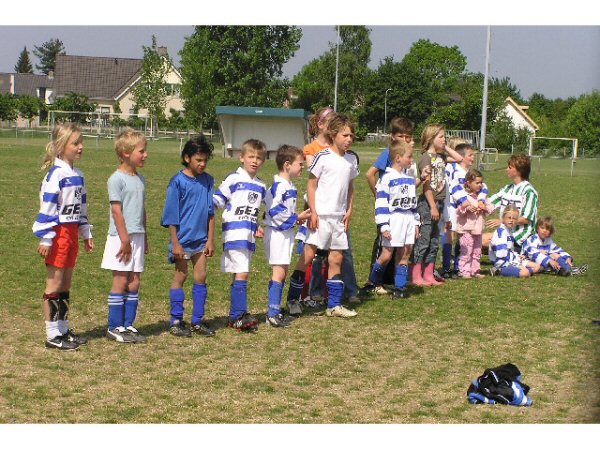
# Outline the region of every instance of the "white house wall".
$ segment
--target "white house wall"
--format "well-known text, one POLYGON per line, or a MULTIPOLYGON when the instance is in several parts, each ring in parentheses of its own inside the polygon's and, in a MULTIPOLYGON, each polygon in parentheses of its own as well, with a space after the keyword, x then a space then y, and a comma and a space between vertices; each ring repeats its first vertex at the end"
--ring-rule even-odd
POLYGON ((512 123, 514 127, 518 129, 523 128, 527 129, 528 133, 535 133, 535 130, 524 117, 509 104, 504 107, 504 110, 507 116, 512 123))

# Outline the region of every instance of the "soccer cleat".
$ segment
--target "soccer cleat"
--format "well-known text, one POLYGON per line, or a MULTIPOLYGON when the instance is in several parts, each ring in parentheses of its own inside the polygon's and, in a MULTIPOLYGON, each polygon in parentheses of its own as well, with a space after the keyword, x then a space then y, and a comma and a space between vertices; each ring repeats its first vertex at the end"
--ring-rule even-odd
POLYGON ((352 305, 360 304, 361 302, 360 298, 357 296, 352 296, 348 298, 348 303, 352 305))
POLYGON ((325 300, 320 297, 306 297, 306 298, 300 301, 301 309, 302 311, 307 310, 318 310, 324 308, 326 305, 325 300))
POLYGON ((230 319, 228 325, 230 327, 242 331, 255 332, 257 331, 258 319, 254 316, 246 312, 241 316, 237 319, 233 320, 230 319))
POLYGON ((375 293, 376 289, 375 285, 371 283, 366 283, 363 287, 359 289, 359 291, 358 296, 363 298, 368 297, 369 297, 375 293))
POLYGON ((450 270, 445 270, 442 274, 442 278, 447 279, 455 279, 459 278, 459 272, 453 269, 448 269, 450 270))
POLYGON ((377 286, 374 291, 376 295, 387 295, 391 294, 391 290, 387 289, 384 285, 379 285, 381 286, 377 286))
POLYGON ((557 272, 557 275, 562 276, 571 276, 571 270, 567 269, 561 267, 557 272))
POLYGON ((106 335, 107 339, 115 341, 121 343, 135 343, 136 341, 134 336, 127 330, 123 326, 119 326, 112 329, 108 329, 106 335))
POLYGON ((406 288, 394 288, 394 289, 391 294, 391 298, 392 300, 405 299, 409 297, 409 294, 406 288))
POLYGON ((583 265, 576 267, 578 266, 573 266, 571 271, 571 275, 574 276, 582 275, 587 272, 588 268, 588 266, 587 264, 583 264, 583 265))
POLYGON ((79 345, 84 345, 88 343, 88 339, 82 336, 75 334, 72 329, 68 329, 66 333, 63 336, 70 342, 74 342, 78 344, 79 345))
POLYGON ((186 326, 186 323, 182 320, 175 320, 171 326, 170 325, 169 331, 171 335, 181 337, 191 337, 191 333, 190 329, 186 326))
POLYGON ((499 275, 500 271, 500 269, 499 269, 494 266, 493 266, 489 269, 490 271, 490 275, 493 277, 499 275))
POLYGON ((194 325, 191 325, 191 332, 198 334, 202 336, 210 337, 215 336, 216 332, 212 329, 206 324, 202 322, 199 323, 194 325))
POLYGON ((137 329, 132 326, 127 326, 126 331, 130 333, 133 337, 136 343, 143 343, 147 342, 147 338, 145 336, 141 335, 137 329))
POLYGON ((284 314, 278 314, 274 316, 267 316, 266 319, 266 324, 270 325, 271 327, 280 328, 284 328, 289 327, 290 324, 283 315, 284 314))
POLYGON ((472 276, 475 278, 480 279, 485 278, 485 274, 480 273, 476 273, 472 276))
POLYGON ((287 304, 289 313, 291 315, 301 315, 302 313, 302 309, 300 305, 298 300, 288 300, 287 304))
POLYGON ((348 309, 341 305, 339 305, 332 308, 327 308, 326 311, 326 316, 331 317, 340 317, 342 318, 353 317, 357 315, 357 313, 353 310, 348 309))
POLYGON ((70 341, 63 335, 59 335, 52 339, 47 339, 45 342, 45 347, 51 349, 57 349, 63 351, 73 351, 78 350, 80 345, 74 341, 70 341))

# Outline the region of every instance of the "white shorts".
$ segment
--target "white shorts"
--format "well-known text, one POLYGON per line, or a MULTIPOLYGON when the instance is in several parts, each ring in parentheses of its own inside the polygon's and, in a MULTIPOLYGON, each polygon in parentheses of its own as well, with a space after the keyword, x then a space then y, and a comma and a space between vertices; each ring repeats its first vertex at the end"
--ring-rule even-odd
POLYGON ((383 247, 403 247, 406 245, 413 245, 415 241, 416 223, 413 213, 409 211, 407 212, 390 214, 390 231, 392 239, 388 241, 383 235, 381 241, 383 247))
POLYGON ((228 273, 246 273, 250 272, 250 263, 254 252, 248 249, 231 249, 227 250, 224 250, 221 259, 221 271, 228 273))
POLYGON ((293 227, 286 230, 277 230, 271 227, 265 227, 264 232, 265 255, 270 265, 290 265, 294 246, 295 229, 293 227))
POLYGON ((131 258, 127 263, 118 260, 117 255, 121 247, 121 241, 118 235, 108 235, 106 242, 102 261, 101 268, 109 270, 127 272, 135 272, 140 273, 144 271, 145 251, 145 233, 133 233, 129 235, 131 242, 132 251, 131 258))
POLYGON ((307 238, 305 243, 313 245, 322 250, 348 250, 348 240, 343 221, 343 216, 319 216, 319 226, 317 230, 313 231, 309 229, 307 238))
POLYGON ((449 196, 446 196, 444 203, 444 207, 443 214, 444 222, 451 222, 451 230, 455 232, 457 231, 457 211, 455 207, 451 205, 449 196))

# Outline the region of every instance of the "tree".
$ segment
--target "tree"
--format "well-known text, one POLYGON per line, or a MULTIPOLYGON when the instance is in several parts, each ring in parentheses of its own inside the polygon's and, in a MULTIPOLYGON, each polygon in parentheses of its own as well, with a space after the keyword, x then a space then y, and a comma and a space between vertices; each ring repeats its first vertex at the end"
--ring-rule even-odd
POLYGON ((73 92, 69 92, 63 97, 59 98, 51 105, 51 110, 75 112, 77 114, 61 114, 60 118, 77 123, 85 123, 90 120, 91 114, 80 114, 83 113, 92 113, 96 108, 97 104, 90 102, 87 96, 73 92))
POLYGON ((58 39, 52 39, 39 46, 34 46, 33 54, 41 61, 39 65, 36 64, 36 69, 40 70, 42 73, 47 74, 51 71, 54 71, 56 57, 59 53, 64 52, 64 44, 58 39))
POLYGON ((28 95, 25 95, 17 97, 17 109, 21 117, 28 119, 30 127, 33 118, 39 115, 41 110, 43 110, 45 106, 42 100, 38 98, 28 95))
POLYGON ((0 94, 0 121, 13 121, 17 119, 18 115, 16 98, 11 94, 8 93, 4 94, 0 94))
POLYGON ((585 156, 600 156, 600 91, 594 90, 591 94, 587 94, 580 97, 573 105, 570 109, 566 117, 566 130, 570 137, 577 138, 578 142, 579 148, 585 148, 585 156))
POLYGON ((14 68, 16 73, 33 73, 33 69, 29 55, 29 53, 26 46, 25 46, 21 53, 17 62, 14 68))
POLYGON ((220 105, 277 107, 282 105, 287 95, 287 90, 282 78, 282 67, 294 54, 299 47, 298 43, 301 37, 301 30, 294 26, 197 26, 191 36, 187 38, 180 53, 182 82, 181 94, 185 107, 188 123, 199 127, 216 125, 215 106, 220 105))
POLYGON ((143 46, 144 56, 139 80, 135 85, 132 91, 136 109, 148 109, 151 121, 151 132, 154 132, 154 123, 160 118, 164 117, 164 110, 168 93, 167 90, 167 77, 173 66, 172 62, 168 55, 159 53, 155 36, 153 34, 152 39, 152 47, 147 47, 143 46))

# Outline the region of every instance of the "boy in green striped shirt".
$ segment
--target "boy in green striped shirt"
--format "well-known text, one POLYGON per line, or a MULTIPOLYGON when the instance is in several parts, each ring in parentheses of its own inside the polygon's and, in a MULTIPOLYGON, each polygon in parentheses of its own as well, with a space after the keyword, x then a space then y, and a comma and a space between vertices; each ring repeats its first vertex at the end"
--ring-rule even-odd
MULTIPOLYGON (((531 168, 530 157, 523 154, 518 154, 509 156, 506 170, 508 177, 512 179, 512 183, 508 184, 495 194, 488 199, 496 209, 500 208, 500 217, 501 217, 505 207, 511 204, 515 205, 519 211, 519 217, 516 225, 513 231, 513 235, 515 242, 515 246, 518 252, 523 243, 529 236, 535 232, 535 224, 537 217, 538 194, 534 187, 528 181, 531 168)), ((487 221, 486 226, 490 228, 496 228, 501 224, 501 220, 497 219, 491 219, 487 221)), ((483 241, 483 245, 488 246, 491 239, 492 233, 485 233, 483 241)))

